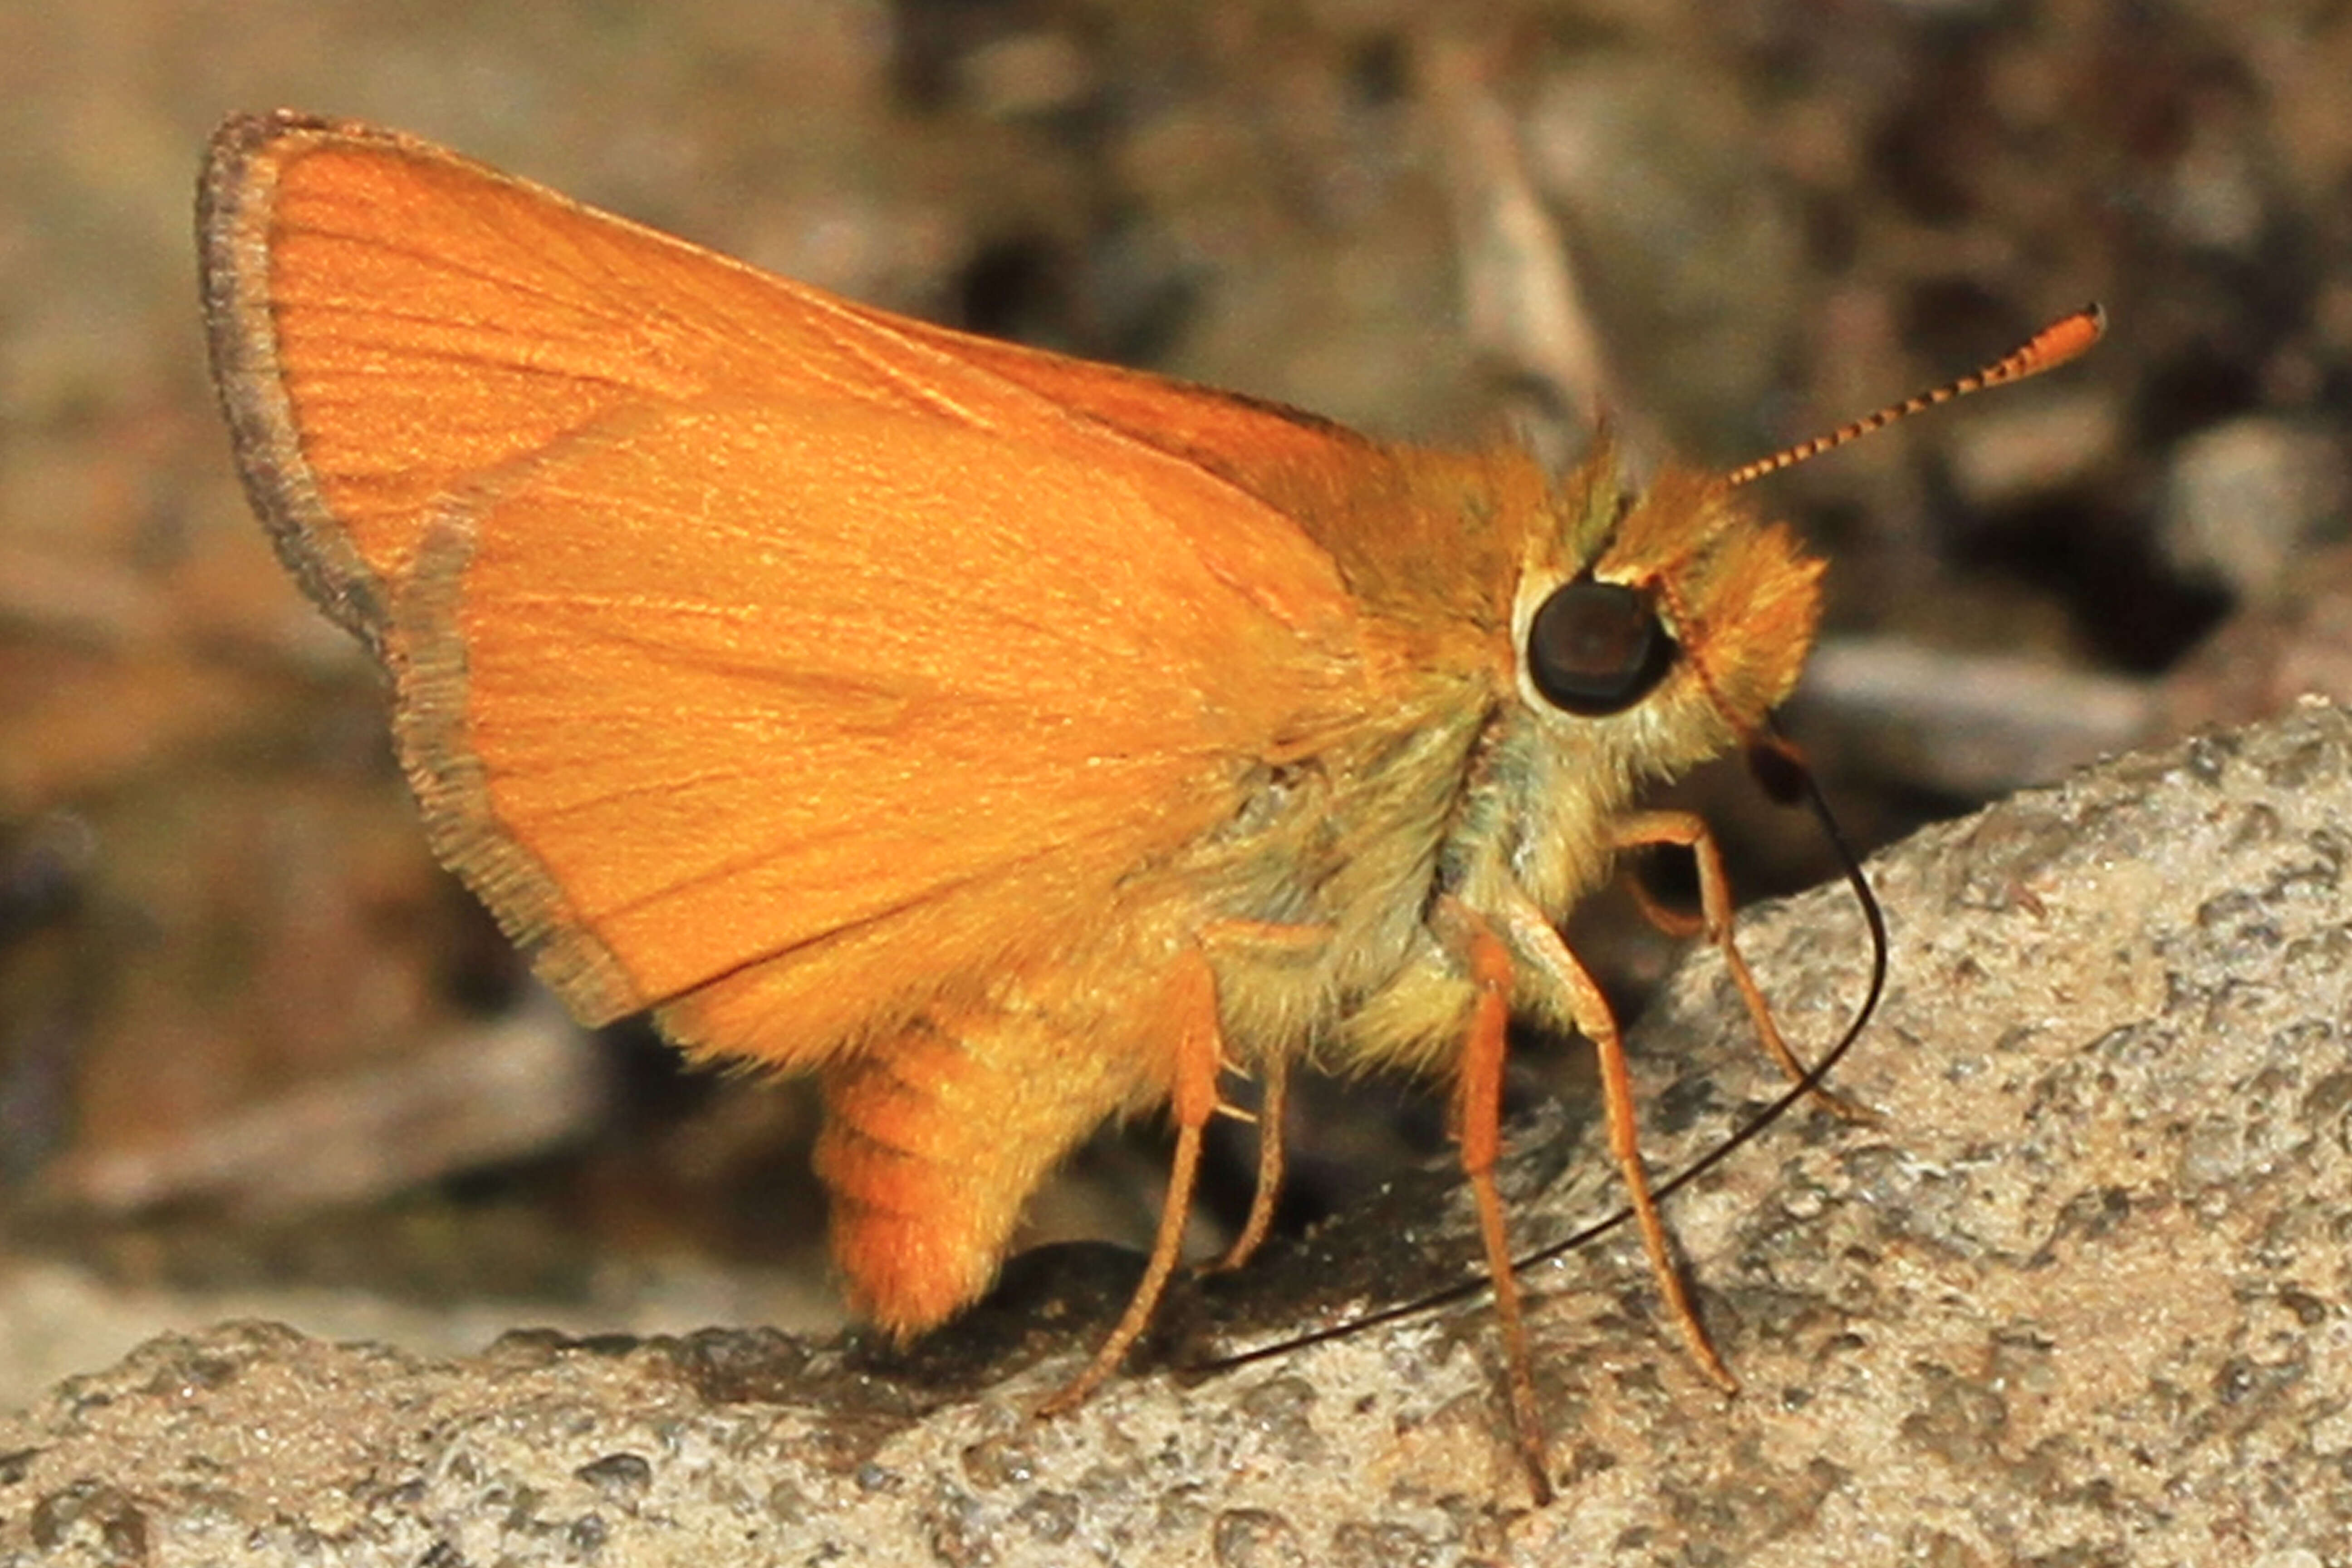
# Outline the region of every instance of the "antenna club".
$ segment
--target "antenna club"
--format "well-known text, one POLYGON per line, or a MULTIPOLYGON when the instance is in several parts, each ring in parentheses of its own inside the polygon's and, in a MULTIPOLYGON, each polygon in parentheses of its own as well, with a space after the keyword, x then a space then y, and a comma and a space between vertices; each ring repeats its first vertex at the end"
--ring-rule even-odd
POLYGON ((2038 350, 2040 360, 2036 369, 2054 368, 2081 356, 2104 337, 2108 321, 2103 304, 2094 300, 2072 314, 2043 329, 2029 344, 2029 350, 2038 350))
POLYGON ((2062 366, 2083 355, 2104 336, 2107 323, 2104 307, 2095 300, 2042 328, 2017 350, 1970 374, 1891 405, 1821 437, 1811 438, 1731 470, 1723 479, 1727 487, 1738 488, 1818 456, 1927 408, 1994 385, 2022 379, 2062 366))

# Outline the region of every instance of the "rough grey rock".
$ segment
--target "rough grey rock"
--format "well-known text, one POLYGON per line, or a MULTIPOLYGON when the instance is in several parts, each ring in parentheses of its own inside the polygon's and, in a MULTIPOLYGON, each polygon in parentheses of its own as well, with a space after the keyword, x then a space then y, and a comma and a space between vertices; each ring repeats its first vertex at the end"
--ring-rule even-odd
MULTIPOLYGON (((478 1359, 438 1363, 247 1323, 152 1342, 113 1369, 68 1382, 0 1434, 0 1563, 2336 1563, 2352 1561, 2352 1059, 2351 896, 2352 714, 2316 703, 2263 726, 2116 763, 1906 841, 1873 868, 1894 931, 1895 980, 1839 1083, 1884 1116, 1864 1126, 1810 1111, 1770 1131, 1669 1207, 1701 1304, 1745 1394, 1716 1394, 1663 1324, 1638 1251, 1621 1237, 1533 1271, 1534 1330, 1560 1500, 1531 1510, 1492 1396, 1492 1323, 1477 1302, 1201 1381, 1143 1371, 1058 1423, 1025 1413, 1072 1366, 1122 1282, 1098 1253, 1071 1252, 1021 1269, 1032 1289, 910 1359, 751 1331, 649 1342, 513 1335, 478 1359)), ((1192 1355, 1409 1289, 1467 1259, 1464 1206, 1442 1182, 1408 1180, 1383 1206, 1178 1308, 1172 1354, 1192 1355)), ((1656 1169, 1690 1159, 1776 1088, 1717 963, 1698 958, 1637 1031, 1656 1169)), ((1755 914, 1743 942, 1797 1041, 1833 1036, 1864 963, 1859 918, 1831 889, 1755 914)), ((1612 1201, 1590 1120, 1555 1112, 1522 1136, 1509 1181, 1521 1237, 1559 1235, 1612 1201)))

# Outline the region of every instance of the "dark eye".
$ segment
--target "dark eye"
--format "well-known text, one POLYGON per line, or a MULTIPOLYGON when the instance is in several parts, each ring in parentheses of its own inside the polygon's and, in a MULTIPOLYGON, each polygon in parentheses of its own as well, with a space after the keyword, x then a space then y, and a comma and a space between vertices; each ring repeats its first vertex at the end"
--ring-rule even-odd
POLYGON ((1654 689, 1671 667, 1676 647, 1660 623, 1649 595, 1623 585, 1582 579, 1561 585, 1538 609, 1529 626, 1526 657, 1528 673, 1538 692, 1561 710, 1582 716, 1604 716, 1628 709, 1654 689))

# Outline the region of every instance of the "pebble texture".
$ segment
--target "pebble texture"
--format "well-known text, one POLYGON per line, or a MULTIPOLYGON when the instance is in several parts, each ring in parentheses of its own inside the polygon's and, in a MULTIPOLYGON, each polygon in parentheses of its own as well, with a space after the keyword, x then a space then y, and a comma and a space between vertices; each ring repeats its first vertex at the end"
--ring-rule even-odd
MULTIPOLYGON (((1475 1303, 1200 1382, 1149 1372, 1118 1382, 1071 1419, 1037 1425, 1026 1409, 1070 1369, 1097 1303, 1068 1292, 1000 1310, 911 1361, 751 1330, 646 1342, 513 1334, 477 1359, 432 1362, 250 1322, 152 1342, 114 1368, 68 1382, 0 1432, 0 1564, 587 1563, 1290 1564, 1643 1563, 2325 1563, 2352 1561, 2352 1363, 2346 1228, 2352 1221, 2352 900, 2346 889, 2352 714, 2312 703, 2273 723, 2120 761, 1915 837, 1874 864, 1895 942, 1890 994, 1838 1082, 1883 1114, 1875 1126, 1798 1115, 1669 1207, 1704 1309, 1745 1393, 1715 1394, 1663 1327, 1637 1251, 1617 1237, 1530 1276, 1558 1504, 1532 1511, 1496 1418, 1491 1322, 1475 1303)), ((1411 1180, 1388 1203, 1179 1310, 1182 1355, 1441 1272, 1465 1258, 1464 1207, 1446 1182, 1411 1180)), ((1717 963, 1697 958, 1639 1030, 1654 1165, 1668 1169, 1714 1141, 1773 1087, 1717 963)), ((1831 1037, 1858 988, 1860 921, 1832 889, 1755 914, 1744 943, 1796 1040, 1831 1037)), ((1556 1111, 1523 1131, 1509 1182, 1521 1236, 1558 1235, 1611 1202, 1592 1125, 1556 1111)), ((1084 1279, 1097 1255, 1026 1273, 1084 1279)))

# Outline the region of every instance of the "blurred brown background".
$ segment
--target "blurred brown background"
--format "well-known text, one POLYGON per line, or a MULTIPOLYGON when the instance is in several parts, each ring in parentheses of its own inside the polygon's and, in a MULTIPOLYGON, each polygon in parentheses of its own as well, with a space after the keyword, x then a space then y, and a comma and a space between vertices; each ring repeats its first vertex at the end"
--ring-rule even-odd
MULTIPOLYGON (((2336 5, 1822 0, 1513 5, 610 0, 570 6, 20 0, 0 12, 0 1406, 161 1329, 241 1312, 454 1349, 520 1321, 625 1328, 826 1321, 818 1205, 800 1170, 807 1106, 793 1091, 681 1074, 642 1037, 582 1037, 534 994, 481 915, 434 868, 390 761, 375 676, 284 579, 238 491, 205 376, 188 227, 198 151, 223 112, 287 106, 392 123, 767 267, 901 310, 1295 402, 1393 437, 1472 439, 1517 416, 1555 438, 1595 402, 1655 451, 1732 464, 1967 370, 2086 298, 2107 301, 2115 331, 2085 364, 1880 437, 1764 487, 1832 561, 1831 634, 1790 721, 1869 841, 2151 734, 2260 713, 2352 668, 2343 519, 2352 321, 2352 14, 2336 5)), ((1302 1216, 1438 1138, 1434 1107, 1334 1089, 1307 1098, 1302 1216)), ((1133 1235, 1152 1211, 1150 1138, 1103 1143, 1039 1209, 1038 1235, 1133 1235)), ((1820 877, 1819 852, 1731 779, 1697 785, 1759 891, 1820 877)), ((1603 910, 1579 925, 1631 1006, 1666 957, 1603 910)), ((1573 1058, 1531 1051, 1525 1093, 1575 1092, 1573 1058)))

